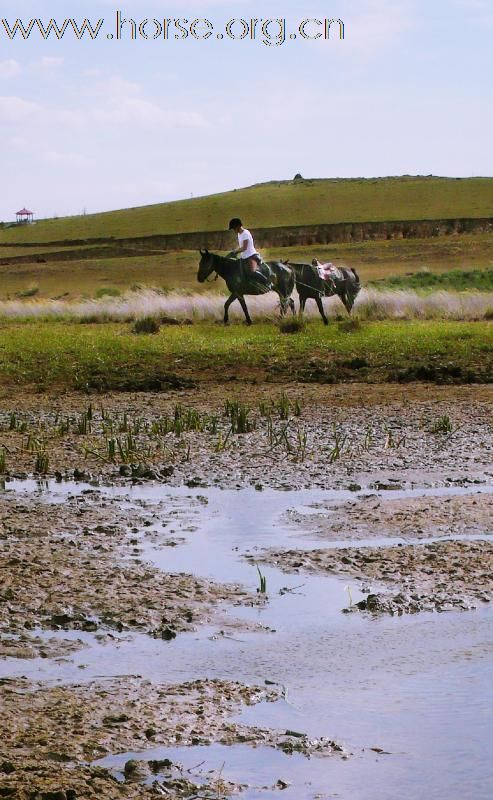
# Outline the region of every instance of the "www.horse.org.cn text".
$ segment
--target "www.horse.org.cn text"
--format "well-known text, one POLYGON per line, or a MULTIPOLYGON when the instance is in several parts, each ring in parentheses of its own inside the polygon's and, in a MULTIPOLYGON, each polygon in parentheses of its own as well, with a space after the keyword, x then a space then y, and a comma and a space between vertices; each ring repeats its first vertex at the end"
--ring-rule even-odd
POLYGON ((257 42, 269 47, 279 46, 291 41, 328 41, 345 39, 345 23, 340 19, 328 19, 308 18, 292 23, 285 18, 233 18, 222 24, 216 24, 205 18, 188 19, 184 18, 148 18, 136 20, 117 11, 112 21, 103 18, 96 20, 67 18, 63 20, 33 18, 24 21, 18 18, 14 20, 1 19, 0 34, 12 40, 27 40, 36 38, 58 40, 71 37, 77 40, 144 41, 244 41, 257 42))

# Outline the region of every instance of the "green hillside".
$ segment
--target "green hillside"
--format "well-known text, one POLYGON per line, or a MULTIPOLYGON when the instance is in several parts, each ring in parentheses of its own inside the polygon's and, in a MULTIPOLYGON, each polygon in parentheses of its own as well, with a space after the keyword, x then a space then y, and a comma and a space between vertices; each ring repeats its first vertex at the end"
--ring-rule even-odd
POLYGON ((0 243, 46 242, 88 238, 127 237, 225 229, 231 216, 241 216, 247 225, 253 228, 337 223, 468 217, 487 217, 493 215, 493 178, 470 178, 464 179, 404 176, 396 178, 358 179, 326 179, 273 182, 204 197, 97 214, 39 221, 35 225, 0 229, 0 243))

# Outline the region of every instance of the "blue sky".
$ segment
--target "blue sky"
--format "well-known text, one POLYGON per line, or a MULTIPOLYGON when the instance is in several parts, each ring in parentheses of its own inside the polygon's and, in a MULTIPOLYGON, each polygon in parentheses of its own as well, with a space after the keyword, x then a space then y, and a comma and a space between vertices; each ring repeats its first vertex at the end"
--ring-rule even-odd
POLYGON ((493 3, 489 0, 316 0, 306 3, 245 0, 184 0, 180 3, 157 0, 132 0, 122 5, 109 0, 64 3, 58 2, 15 3, 3 0, 0 17, 12 24, 19 15, 26 25, 32 17, 61 22, 69 15, 77 20, 106 20, 97 41, 78 41, 68 31, 62 41, 44 41, 34 31, 28 40, 9 40, 0 21, 0 114, 2 191, 0 197, 0 220, 10 220, 17 209, 27 205, 40 217, 98 211, 201 195, 274 179, 290 179, 299 171, 306 177, 346 177, 406 174, 493 175, 491 77, 492 71, 493 3), (295 32, 301 19, 341 18, 345 24, 345 40, 287 40, 282 46, 267 47, 261 41, 216 39, 229 19, 286 18, 289 32, 295 32), (130 40, 128 33, 120 42, 106 38, 115 30, 116 10, 139 23, 146 18, 204 18, 214 24, 214 35, 207 40, 130 40))

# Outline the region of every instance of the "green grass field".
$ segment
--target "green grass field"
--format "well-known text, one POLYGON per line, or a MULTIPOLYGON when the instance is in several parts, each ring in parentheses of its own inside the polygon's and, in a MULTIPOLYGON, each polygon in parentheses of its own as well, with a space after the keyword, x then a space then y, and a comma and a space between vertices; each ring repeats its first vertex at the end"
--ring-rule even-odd
POLYGON ((178 387, 204 381, 226 382, 234 378, 258 381, 301 381, 327 383, 358 380, 370 383, 401 380, 427 380, 442 383, 493 382, 493 323, 409 322, 341 323, 324 328, 320 322, 312 322, 300 333, 284 334, 273 324, 259 324, 250 329, 238 324, 227 329, 209 322, 192 326, 163 327, 157 335, 135 335, 129 325, 78 325, 54 323, 1 324, 0 329, 0 381, 4 387, 14 386, 43 391, 55 388, 83 390, 148 390, 178 387))
POLYGON ((255 228, 347 222, 361 222, 469 217, 488 217, 493 215, 493 178, 470 178, 464 179, 404 176, 396 178, 354 179, 317 179, 295 183, 291 181, 272 182, 210 196, 97 214, 37 221, 35 225, 0 229, 0 243, 43 242, 100 237, 131 237, 184 232, 223 230, 232 216, 240 215, 250 227, 255 228))

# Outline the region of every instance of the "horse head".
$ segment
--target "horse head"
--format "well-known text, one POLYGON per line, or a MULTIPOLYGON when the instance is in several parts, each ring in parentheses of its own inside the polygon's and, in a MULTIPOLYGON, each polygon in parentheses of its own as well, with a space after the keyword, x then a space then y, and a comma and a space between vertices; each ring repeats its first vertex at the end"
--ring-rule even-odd
POLYGON ((198 270, 197 277, 198 282, 203 283, 209 276, 214 270, 214 260, 213 256, 207 249, 203 250, 201 248, 200 253, 201 257, 198 270))

